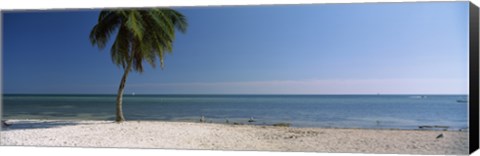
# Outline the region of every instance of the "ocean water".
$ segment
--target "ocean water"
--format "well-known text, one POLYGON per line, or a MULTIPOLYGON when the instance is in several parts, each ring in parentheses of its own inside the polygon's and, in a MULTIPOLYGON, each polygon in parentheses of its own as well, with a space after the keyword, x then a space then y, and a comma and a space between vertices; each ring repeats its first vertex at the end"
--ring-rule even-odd
MULTIPOLYGON (((416 129, 420 126, 427 125, 449 126, 450 130, 468 128, 468 103, 457 102, 457 100, 467 99, 467 95, 428 95, 423 97, 415 95, 138 95, 132 96, 128 95, 124 97, 124 115, 127 120, 149 120, 198 122, 203 115, 208 122, 221 123, 241 123, 246 124, 269 125, 276 123, 289 123, 294 127, 327 127, 350 128, 383 128, 406 129, 416 129), (255 122, 247 122, 252 116, 255 122)), ((3 117, 7 119, 46 119, 93 120, 115 120, 115 95, 18 95, 8 94, 3 96, 3 117)))

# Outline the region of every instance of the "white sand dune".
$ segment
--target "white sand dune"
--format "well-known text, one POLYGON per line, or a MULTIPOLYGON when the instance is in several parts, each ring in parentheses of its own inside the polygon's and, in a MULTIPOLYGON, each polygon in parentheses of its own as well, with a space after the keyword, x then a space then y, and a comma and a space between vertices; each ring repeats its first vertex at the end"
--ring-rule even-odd
POLYGON ((296 128, 265 126, 237 125, 179 122, 141 121, 129 121, 119 124, 108 121, 65 121, 43 120, 8 120, 13 125, 0 131, 0 145, 42 146, 64 146, 87 147, 118 147, 141 148, 187 149, 237 150, 286 151, 325 152, 372 153, 426 154, 468 154, 468 132, 446 131, 400 130, 350 129, 312 128, 296 128), (443 133, 441 139, 436 137, 443 133))

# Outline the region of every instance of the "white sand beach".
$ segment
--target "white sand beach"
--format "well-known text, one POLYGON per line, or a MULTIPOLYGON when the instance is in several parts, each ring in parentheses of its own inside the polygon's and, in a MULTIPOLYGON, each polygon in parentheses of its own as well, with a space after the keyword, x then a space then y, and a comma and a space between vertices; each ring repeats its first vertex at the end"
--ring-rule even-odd
POLYGON ((12 125, 0 131, 0 145, 34 146, 59 146, 82 147, 118 147, 141 148, 186 149, 231 150, 289 151, 321 152, 362 153, 387 153, 410 154, 468 154, 468 132, 452 131, 410 130, 391 130, 357 129, 313 128, 300 128, 265 126, 217 124, 207 123, 177 122, 143 121, 128 121, 120 124, 109 121, 66 121, 44 120, 7 120, 12 125), (442 133, 443 137, 437 138, 442 133))

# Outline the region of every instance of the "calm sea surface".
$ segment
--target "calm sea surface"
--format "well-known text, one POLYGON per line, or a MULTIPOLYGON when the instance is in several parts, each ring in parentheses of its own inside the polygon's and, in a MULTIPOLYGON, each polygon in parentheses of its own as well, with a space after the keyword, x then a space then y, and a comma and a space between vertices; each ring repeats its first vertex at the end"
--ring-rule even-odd
MULTIPOLYGON (((415 129, 422 125, 433 125, 448 126, 452 129, 468 128, 468 122, 467 111, 468 103, 457 102, 457 100, 467 99, 467 95, 428 95, 424 97, 413 95, 136 95, 124 97, 124 113, 127 120, 152 120, 175 121, 193 121, 198 122, 202 115, 208 121, 219 123, 233 122, 249 124, 267 125, 281 122, 290 124, 295 127, 329 127, 352 128, 386 128, 415 129), (249 123, 248 121, 252 116, 256 122, 249 123)), ((3 95, 3 117, 7 119, 63 119, 114 120, 116 95, 11 95, 3 95)))

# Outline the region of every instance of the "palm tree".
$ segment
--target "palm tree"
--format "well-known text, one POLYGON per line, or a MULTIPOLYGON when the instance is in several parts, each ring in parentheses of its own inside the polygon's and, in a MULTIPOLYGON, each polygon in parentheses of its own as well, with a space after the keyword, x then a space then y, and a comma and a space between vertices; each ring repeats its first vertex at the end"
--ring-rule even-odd
POLYGON ((164 64, 164 57, 166 53, 172 53, 172 44, 175 38, 175 29, 185 34, 187 26, 187 20, 182 14, 174 10, 165 8, 148 9, 126 10, 122 9, 114 10, 102 10, 99 15, 98 22, 92 29, 89 37, 92 45, 96 46, 100 49, 104 49, 112 34, 117 33, 110 50, 113 63, 124 69, 124 73, 121 79, 116 100, 116 121, 121 122, 125 120, 122 109, 122 102, 125 84, 129 72, 133 70, 139 73, 143 73, 143 62, 149 63, 152 67, 156 67, 157 57, 160 59, 160 66, 163 70, 164 64))

